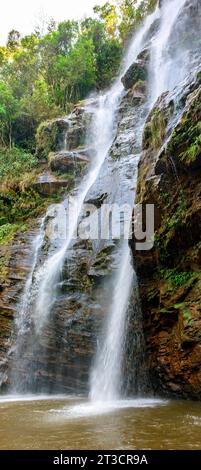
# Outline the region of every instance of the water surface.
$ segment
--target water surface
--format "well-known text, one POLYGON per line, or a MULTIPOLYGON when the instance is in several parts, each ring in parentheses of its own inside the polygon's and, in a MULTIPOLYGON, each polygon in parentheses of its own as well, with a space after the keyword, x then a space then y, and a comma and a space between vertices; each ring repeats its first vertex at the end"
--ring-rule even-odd
POLYGON ((5 397, 0 399, 0 449, 29 449, 81 450, 140 449, 201 449, 201 408, 199 403, 187 401, 168 401, 145 399, 116 402, 106 404, 98 403, 91 405, 86 399, 70 397, 41 397, 36 398, 32 397, 21 398, 5 397))

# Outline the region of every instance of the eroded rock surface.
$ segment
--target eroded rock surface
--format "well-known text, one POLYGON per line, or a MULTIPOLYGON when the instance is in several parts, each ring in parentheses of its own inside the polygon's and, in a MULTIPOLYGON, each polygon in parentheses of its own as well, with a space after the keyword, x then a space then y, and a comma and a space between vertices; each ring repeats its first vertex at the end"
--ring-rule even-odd
POLYGON ((143 152, 139 165, 137 202, 143 204, 155 204, 155 247, 150 251, 136 251, 133 243, 134 262, 138 273, 147 349, 147 356, 149 360, 149 368, 155 390, 178 396, 201 399, 201 255, 200 243, 201 223, 201 142, 200 138, 201 124, 200 73, 196 80, 186 84, 181 92, 179 88, 172 94, 166 93, 162 95, 149 115, 144 129, 143 146, 143 152))

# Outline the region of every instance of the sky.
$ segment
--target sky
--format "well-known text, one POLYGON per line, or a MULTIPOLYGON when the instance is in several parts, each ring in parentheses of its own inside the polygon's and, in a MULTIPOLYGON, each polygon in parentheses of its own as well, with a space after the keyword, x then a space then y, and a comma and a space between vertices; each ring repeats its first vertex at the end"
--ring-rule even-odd
POLYGON ((62 21, 66 19, 81 18, 86 15, 92 14, 93 10, 93 6, 97 4, 102 5, 107 1, 105 0, 4 0, 1 5, 0 24, 0 47, 6 43, 8 32, 13 29, 18 30, 23 35, 29 34, 33 31, 35 26, 42 23, 44 19, 54 18, 57 21, 62 21))

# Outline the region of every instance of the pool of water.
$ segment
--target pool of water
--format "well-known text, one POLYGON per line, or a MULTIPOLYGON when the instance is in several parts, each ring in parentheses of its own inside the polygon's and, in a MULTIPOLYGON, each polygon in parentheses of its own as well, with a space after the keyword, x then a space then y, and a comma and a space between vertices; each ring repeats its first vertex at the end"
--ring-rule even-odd
POLYGON ((10 397, 0 397, 0 449, 12 450, 17 449, 51 449, 58 450, 79 449, 84 450, 153 449, 201 449, 201 407, 199 403, 188 401, 172 401, 148 399, 125 400, 108 403, 96 403, 92 404, 81 397, 67 397, 63 396, 49 397, 45 396, 35 397, 10 397))

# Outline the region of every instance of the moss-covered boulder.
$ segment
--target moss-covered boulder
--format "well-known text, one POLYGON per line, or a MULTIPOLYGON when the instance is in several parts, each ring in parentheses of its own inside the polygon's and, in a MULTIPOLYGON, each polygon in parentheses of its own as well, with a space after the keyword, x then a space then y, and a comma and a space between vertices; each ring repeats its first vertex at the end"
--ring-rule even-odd
POLYGON ((125 89, 127 90, 131 88, 140 80, 144 81, 148 79, 148 74, 147 67, 144 61, 145 60, 139 60, 131 65, 125 74, 122 78, 122 82, 124 86, 125 89))
POLYGON ((36 138, 37 144, 37 150, 36 150, 38 157, 47 159, 50 152, 69 151, 79 148, 84 146, 86 138, 86 131, 90 125, 92 115, 91 108, 87 108, 87 103, 86 101, 85 106, 81 103, 75 107, 71 114, 64 119, 62 118, 44 122, 40 125, 38 129, 36 138))
POLYGON ((48 159, 51 170, 54 171, 61 173, 78 174, 86 167, 89 161, 88 157, 80 152, 76 151, 61 151, 63 152, 50 153, 48 159))
POLYGON ((47 158, 49 153, 62 149, 64 141, 65 135, 69 126, 68 120, 60 119, 48 121, 41 123, 37 131, 36 139, 37 145, 36 153, 39 158, 47 158))

